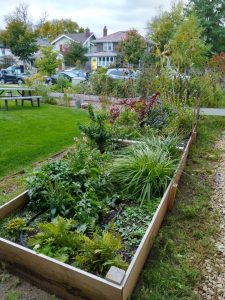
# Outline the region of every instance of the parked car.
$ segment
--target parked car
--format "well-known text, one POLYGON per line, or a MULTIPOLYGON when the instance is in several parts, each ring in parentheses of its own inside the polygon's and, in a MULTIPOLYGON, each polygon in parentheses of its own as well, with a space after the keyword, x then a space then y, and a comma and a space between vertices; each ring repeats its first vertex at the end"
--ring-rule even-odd
POLYGON ((45 82, 47 84, 56 84, 59 78, 63 78, 67 80, 73 84, 75 84, 79 82, 84 81, 86 80, 86 76, 85 72, 84 72, 80 70, 72 71, 63 71, 56 74, 50 77, 46 77, 45 82))
POLYGON ((88 75, 86 71, 85 73, 85 71, 74 68, 69 68, 71 69, 67 69, 63 72, 70 72, 74 74, 78 77, 83 77, 87 79, 88 75))
POLYGON ((137 76, 137 73, 133 70, 128 69, 124 68, 115 68, 111 69, 108 69, 106 73, 106 75, 114 79, 123 79, 125 80, 132 79, 136 80, 137 76))
POLYGON ((18 74, 14 74, 7 70, 3 69, 1 70, 0 71, 0 84, 11 83, 22 84, 24 83, 26 78, 31 75, 24 73, 18 74))

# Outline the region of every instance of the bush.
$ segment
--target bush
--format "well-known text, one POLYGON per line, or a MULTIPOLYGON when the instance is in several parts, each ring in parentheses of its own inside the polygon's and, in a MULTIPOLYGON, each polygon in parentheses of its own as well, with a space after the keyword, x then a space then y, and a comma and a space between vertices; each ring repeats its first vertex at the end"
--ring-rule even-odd
POLYGON ((192 92, 192 94, 200 100, 200 105, 203 107, 222 107, 224 106, 225 96, 225 92, 222 87, 218 79, 218 74, 211 72, 210 73, 204 74, 201 76, 195 76, 191 79, 190 84, 190 89, 192 92))
POLYGON ((72 85, 70 81, 60 76, 59 77, 57 80, 57 83, 50 88, 54 91, 62 92, 63 94, 64 90, 64 89, 71 88, 72 88, 72 85))
POLYGON ((134 199, 139 199, 142 206, 143 201, 149 200, 153 197, 161 197, 175 170, 176 162, 170 157, 169 151, 165 151, 165 149, 160 149, 160 147, 154 148, 151 145, 144 143, 127 147, 120 155, 118 155, 112 163, 112 169, 111 174, 113 183, 118 187, 120 187, 123 193, 129 198, 134 199))
POLYGON ((104 153, 107 145, 111 139, 111 133, 109 129, 107 126, 106 119, 107 121, 108 117, 105 113, 95 113, 92 106, 90 104, 88 107, 89 116, 91 121, 91 123, 89 126, 85 125, 80 125, 80 128, 83 133, 87 135, 91 142, 95 144, 98 148, 101 153, 104 153))

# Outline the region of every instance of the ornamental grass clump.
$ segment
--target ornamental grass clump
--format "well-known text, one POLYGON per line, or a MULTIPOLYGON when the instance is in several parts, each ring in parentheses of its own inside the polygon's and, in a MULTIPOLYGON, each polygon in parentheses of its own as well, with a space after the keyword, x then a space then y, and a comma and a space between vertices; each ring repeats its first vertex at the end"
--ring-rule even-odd
POLYGON ((150 144, 142 143, 144 144, 139 144, 128 147, 120 154, 115 159, 112 165, 111 175, 114 184, 117 185, 126 196, 132 199, 138 199, 141 206, 145 200, 149 200, 153 197, 161 197, 163 194, 168 184, 171 179, 176 167, 176 160, 171 157, 168 151, 158 148, 152 148, 150 144))

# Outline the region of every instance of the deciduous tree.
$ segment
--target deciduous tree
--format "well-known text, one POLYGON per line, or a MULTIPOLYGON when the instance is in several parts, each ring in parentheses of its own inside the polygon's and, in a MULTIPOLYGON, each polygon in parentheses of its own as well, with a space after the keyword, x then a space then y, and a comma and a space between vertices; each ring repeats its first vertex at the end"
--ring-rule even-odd
POLYGON ((201 25, 203 29, 203 34, 205 37, 207 43, 211 44, 211 52, 216 53, 225 52, 225 0, 189 0, 187 8, 189 14, 193 12, 198 16, 201 25))
POLYGON ((17 56, 23 61, 27 61, 38 49, 38 47, 36 43, 36 36, 22 21, 16 20, 12 20, 7 24, 6 28, 3 32, 2 34, 2 38, 1 38, 5 45, 10 48, 11 52, 16 56, 17 56))
POLYGON ((43 47, 41 50, 42 56, 38 59, 36 61, 36 65, 40 73, 51 76, 52 75, 54 74, 59 62, 57 59, 57 57, 58 53, 54 51, 53 50, 51 46, 49 47, 43 47))
POLYGON ((183 12, 183 6, 182 2, 179 2, 177 5, 173 4, 170 12, 166 11, 160 13, 159 15, 152 19, 152 21, 148 22, 147 26, 148 32, 148 37, 156 44, 157 48, 160 52, 160 53, 164 51, 166 46, 176 30, 179 25, 183 20, 184 19, 183 12))
POLYGON ((87 61, 87 57, 84 55, 87 53, 87 49, 83 47, 80 43, 75 42, 71 42, 68 46, 69 47, 65 50, 64 55, 65 64, 68 66, 75 66, 79 64, 83 64, 87 61))
POLYGON ((136 31, 138 30, 133 29, 128 32, 127 37, 126 39, 119 42, 117 50, 122 60, 134 65, 134 66, 138 66, 138 65, 140 61, 143 57, 147 47, 145 39, 136 31))
POLYGON ((83 32, 84 30, 83 28, 79 27, 78 23, 75 22, 69 19, 54 19, 50 21, 46 21, 39 25, 36 30, 37 34, 41 37, 43 37, 47 38, 51 41, 55 39, 58 35, 65 33, 72 33, 83 32))
POLYGON ((180 23, 169 42, 167 46, 170 52, 173 63, 178 70, 182 72, 187 68, 192 67, 198 67, 203 66, 206 62, 206 55, 209 49, 206 45, 202 37, 202 29, 199 24, 198 18, 194 15, 190 15, 190 16, 180 23))

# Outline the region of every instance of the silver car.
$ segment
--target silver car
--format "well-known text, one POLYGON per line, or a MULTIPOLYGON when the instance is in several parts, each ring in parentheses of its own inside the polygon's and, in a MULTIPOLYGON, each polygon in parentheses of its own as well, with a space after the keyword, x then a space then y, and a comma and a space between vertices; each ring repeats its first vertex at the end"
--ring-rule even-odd
POLYGON ((114 79, 121 79, 125 80, 132 79, 136 79, 136 73, 135 71, 124 68, 115 68, 111 69, 108 69, 106 73, 106 75, 114 79))

